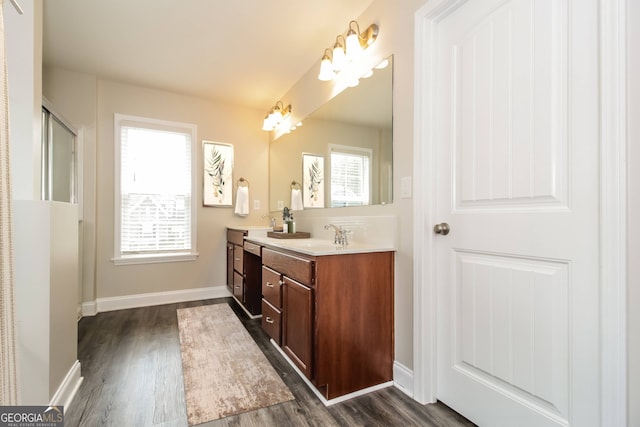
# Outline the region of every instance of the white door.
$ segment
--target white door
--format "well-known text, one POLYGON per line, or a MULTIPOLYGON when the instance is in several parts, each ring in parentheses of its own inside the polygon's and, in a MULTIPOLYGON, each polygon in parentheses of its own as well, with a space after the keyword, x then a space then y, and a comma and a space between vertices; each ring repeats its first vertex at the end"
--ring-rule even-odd
POLYGON ((433 134, 436 195, 434 221, 448 224, 451 233, 434 238, 438 301, 438 359, 437 398, 482 426, 590 426, 599 424, 598 201, 598 41, 597 0, 472 0, 444 2, 429 37, 433 37, 433 134))

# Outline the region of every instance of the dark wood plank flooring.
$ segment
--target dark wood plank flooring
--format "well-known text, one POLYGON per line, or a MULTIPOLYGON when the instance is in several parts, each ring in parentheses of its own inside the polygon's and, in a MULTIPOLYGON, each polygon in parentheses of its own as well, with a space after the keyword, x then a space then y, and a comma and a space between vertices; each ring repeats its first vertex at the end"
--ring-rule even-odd
POLYGON ((473 426, 470 422, 443 404, 420 405, 395 388, 391 387, 327 407, 323 405, 274 348, 260 326, 260 320, 249 320, 234 300, 229 298, 158 306, 101 313, 96 316, 81 319, 79 323, 79 359, 84 380, 71 406, 65 413, 66 427, 79 426, 152 426, 171 427, 187 426, 186 412, 176 309, 207 304, 229 303, 259 346, 296 397, 294 401, 206 423, 201 426, 444 426, 448 427, 473 426))

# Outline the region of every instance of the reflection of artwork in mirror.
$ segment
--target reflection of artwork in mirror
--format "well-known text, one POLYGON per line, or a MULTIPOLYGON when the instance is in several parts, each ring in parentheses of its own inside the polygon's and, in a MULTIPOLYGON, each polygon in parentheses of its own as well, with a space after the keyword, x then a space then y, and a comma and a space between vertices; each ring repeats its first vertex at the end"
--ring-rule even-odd
POLYGON ((304 208, 324 208, 324 157, 322 156, 311 154, 303 154, 303 204, 304 208))
POLYGON ((232 191, 233 151, 233 145, 206 141, 203 142, 204 181, 203 194, 203 206, 232 206, 232 191))

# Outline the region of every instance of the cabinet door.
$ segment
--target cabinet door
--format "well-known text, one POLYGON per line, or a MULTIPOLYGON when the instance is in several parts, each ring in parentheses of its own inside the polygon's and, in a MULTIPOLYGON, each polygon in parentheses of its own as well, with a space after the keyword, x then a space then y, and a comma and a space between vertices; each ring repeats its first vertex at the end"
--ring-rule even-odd
POLYGON ((284 277, 283 296, 283 343, 282 347, 285 352, 304 374, 307 378, 312 379, 312 330, 313 308, 313 294, 312 289, 287 277, 284 277))
POLYGON ((233 290, 233 294, 238 300, 239 301, 244 304, 245 301, 244 296, 244 277, 240 274, 239 273, 234 271, 233 275, 234 279, 233 290))
POLYGON ((233 293, 233 284, 234 276, 233 278, 234 266, 234 245, 228 242, 227 245, 227 268, 226 283, 229 291, 233 293))

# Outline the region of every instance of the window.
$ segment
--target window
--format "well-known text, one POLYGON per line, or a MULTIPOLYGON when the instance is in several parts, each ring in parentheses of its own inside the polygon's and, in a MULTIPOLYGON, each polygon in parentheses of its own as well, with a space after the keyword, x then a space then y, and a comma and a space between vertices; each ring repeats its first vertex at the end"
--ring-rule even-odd
POLYGON ((195 153, 196 125, 171 122, 115 114, 115 264, 122 264, 195 260, 196 256, 195 153))
POLYGON ((331 174, 331 207, 355 206, 370 205, 371 171, 371 161, 372 153, 370 149, 335 145, 330 144, 331 174))

